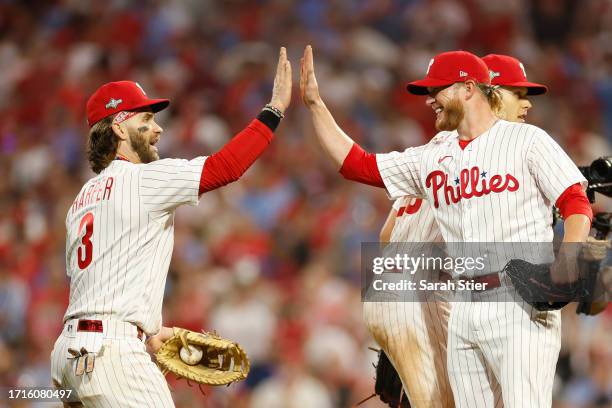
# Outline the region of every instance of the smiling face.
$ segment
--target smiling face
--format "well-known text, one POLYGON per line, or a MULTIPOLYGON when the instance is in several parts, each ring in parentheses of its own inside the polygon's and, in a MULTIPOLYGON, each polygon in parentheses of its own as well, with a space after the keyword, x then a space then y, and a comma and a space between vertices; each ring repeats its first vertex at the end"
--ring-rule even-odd
POLYGON ((126 120, 121 124, 127 132, 127 143, 129 147, 138 157, 141 163, 149 163, 153 161, 159 160, 159 155, 157 147, 155 145, 160 139, 163 130, 155 121, 154 113, 149 110, 144 112, 140 112, 126 120))
POLYGON ((529 110, 532 106, 530 102, 527 98, 527 93, 528 91, 526 87, 501 86, 498 90, 502 101, 502 107, 498 115, 502 119, 513 122, 518 122, 525 123, 527 114, 529 110))
POLYGON ((439 131, 451 131, 458 128, 464 116, 464 108, 458 94, 460 88, 459 84, 454 84, 449 86, 436 88, 428 88, 429 95, 426 101, 427 105, 433 109, 436 115, 435 127, 439 131))

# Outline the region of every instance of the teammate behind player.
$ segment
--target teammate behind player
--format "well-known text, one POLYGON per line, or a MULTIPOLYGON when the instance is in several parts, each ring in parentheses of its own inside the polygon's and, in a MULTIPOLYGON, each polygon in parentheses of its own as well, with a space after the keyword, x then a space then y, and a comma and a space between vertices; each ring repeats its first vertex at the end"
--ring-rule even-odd
MULTIPOLYGON (((448 319, 451 306, 443 291, 422 303, 412 301, 394 302, 364 302, 364 320, 370 332, 389 358, 398 372, 412 408, 431 407, 450 407, 454 406, 446 365, 448 319)), ((539 95, 548 91, 545 86, 527 81, 521 63, 515 58, 508 56, 491 54, 483 59, 489 69, 492 85, 499 86, 498 91, 501 98, 501 105, 495 105, 497 117, 513 122, 524 122, 528 111, 532 106, 526 95, 539 95)), ((418 198, 407 196, 395 200, 379 236, 382 242, 438 242, 443 240, 428 201, 418 198)))
MULTIPOLYGON (((436 128, 441 132, 426 145, 386 154, 368 154, 342 131, 320 97, 313 64, 312 49, 308 45, 302 61, 300 85, 303 101, 310 110, 317 138, 345 178, 386 189, 392 199, 408 195, 428 199, 445 242, 501 243, 506 242, 553 242, 551 203, 556 203, 565 219, 564 242, 583 242, 589 231, 592 212, 583 188, 587 182, 572 161, 544 130, 530 125, 499 120, 491 109, 489 99, 494 91, 486 64, 473 54, 461 51, 439 54, 430 61, 425 79, 410 83, 407 90, 418 95, 428 95, 426 102, 436 114, 436 128)), ((489 252, 487 267, 482 271, 473 271, 468 275, 473 283, 480 283, 486 290, 460 293, 473 301, 454 302, 449 319, 448 370, 456 407, 496 407, 494 379, 500 384, 504 407, 545 407, 551 405, 553 379, 560 346, 560 311, 540 312, 516 296, 512 287, 506 285, 500 272, 509 259, 503 249, 497 246, 489 252)), ((553 258, 552 250, 546 254, 536 254, 553 258)))
POLYGON ((519 60, 510 56, 495 54, 490 54, 482 58, 489 70, 492 85, 499 86, 498 91, 502 99, 502 106, 501 110, 495 113, 502 119, 514 122, 525 122, 528 111, 532 106, 527 96, 532 96, 544 94, 548 90, 546 86, 528 81, 526 77, 526 73, 523 65, 519 60))
POLYGON ((237 180, 268 146, 291 98, 291 67, 285 49, 281 47, 271 101, 247 127, 235 136, 218 152, 208 157, 201 156, 192 160, 160 159, 156 146, 163 129, 155 122, 155 113, 167 107, 170 101, 164 99, 149 99, 138 83, 127 81, 111 82, 100 87, 87 102, 87 116, 90 129, 88 144, 88 159, 93 170, 97 175, 85 183, 67 214, 66 266, 70 281, 70 300, 64 319, 64 330, 57 340, 51 355, 52 378, 56 387, 74 389, 82 405, 112 407, 166 407, 174 405, 165 379, 146 351, 155 352, 164 341, 172 336, 174 330, 162 326, 162 308, 163 294, 174 243, 174 216, 176 208, 184 204, 196 205, 203 193, 237 180), (149 337, 145 348, 142 335, 149 337))

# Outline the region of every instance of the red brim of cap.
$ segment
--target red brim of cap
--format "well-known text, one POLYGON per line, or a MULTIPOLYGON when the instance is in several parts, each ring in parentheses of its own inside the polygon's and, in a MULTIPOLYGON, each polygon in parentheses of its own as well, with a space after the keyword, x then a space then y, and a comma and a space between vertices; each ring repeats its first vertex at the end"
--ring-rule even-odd
POLYGON ((545 85, 524 81, 523 82, 519 82, 503 84, 498 84, 501 86, 523 87, 527 88, 527 95, 540 95, 545 93, 549 90, 545 85))
POLYGON ((406 86, 407 92, 417 95, 428 95, 429 93, 428 88, 432 88, 450 85, 454 83, 453 81, 443 80, 439 79, 427 78, 425 79, 411 82, 406 86))

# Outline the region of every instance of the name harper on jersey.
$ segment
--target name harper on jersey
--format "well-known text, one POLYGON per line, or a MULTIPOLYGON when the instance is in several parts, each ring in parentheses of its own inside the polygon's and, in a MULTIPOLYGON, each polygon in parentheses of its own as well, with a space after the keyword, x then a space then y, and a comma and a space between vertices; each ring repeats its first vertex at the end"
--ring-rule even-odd
POLYGON ((462 169, 459 176, 454 180, 455 186, 448 184, 449 175, 441 170, 435 170, 428 174, 426 178, 426 187, 432 189, 434 207, 438 208, 440 203, 438 195, 442 191, 447 205, 456 204, 463 198, 468 199, 472 197, 479 197, 493 193, 499 193, 507 190, 511 192, 517 191, 519 187, 519 182, 514 176, 508 173, 504 176, 497 174, 487 178, 486 171, 481 173, 478 166, 475 166, 470 169, 462 169))
POLYGON ((71 212, 73 213, 84 206, 97 202, 110 199, 114 182, 114 178, 111 176, 100 177, 102 178, 91 184, 80 193, 74 201, 71 207, 71 212))

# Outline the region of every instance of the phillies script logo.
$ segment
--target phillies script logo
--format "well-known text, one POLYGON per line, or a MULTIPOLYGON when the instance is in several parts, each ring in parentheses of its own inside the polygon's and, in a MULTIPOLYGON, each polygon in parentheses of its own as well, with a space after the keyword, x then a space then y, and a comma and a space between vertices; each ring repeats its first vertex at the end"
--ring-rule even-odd
POLYGON ((479 197, 493 193, 499 193, 507 190, 511 192, 518 190, 519 186, 518 180, 512 174, 506 174, 504 178, 500 175, 494 175, 488 178, 486 171, 481 172, 479 168, 476 166, 469 169, 461 169, 460 176, 451 181, 455 185, 449 185, 449 175, 439 170, 432 171, 426 178, 426 187, 432 189, 434 200, 434 207, 439 208, 439 192, 442 191, 447 205, 453 203, 457 203, 463 198, 468 199, 472 197, 479 197))

